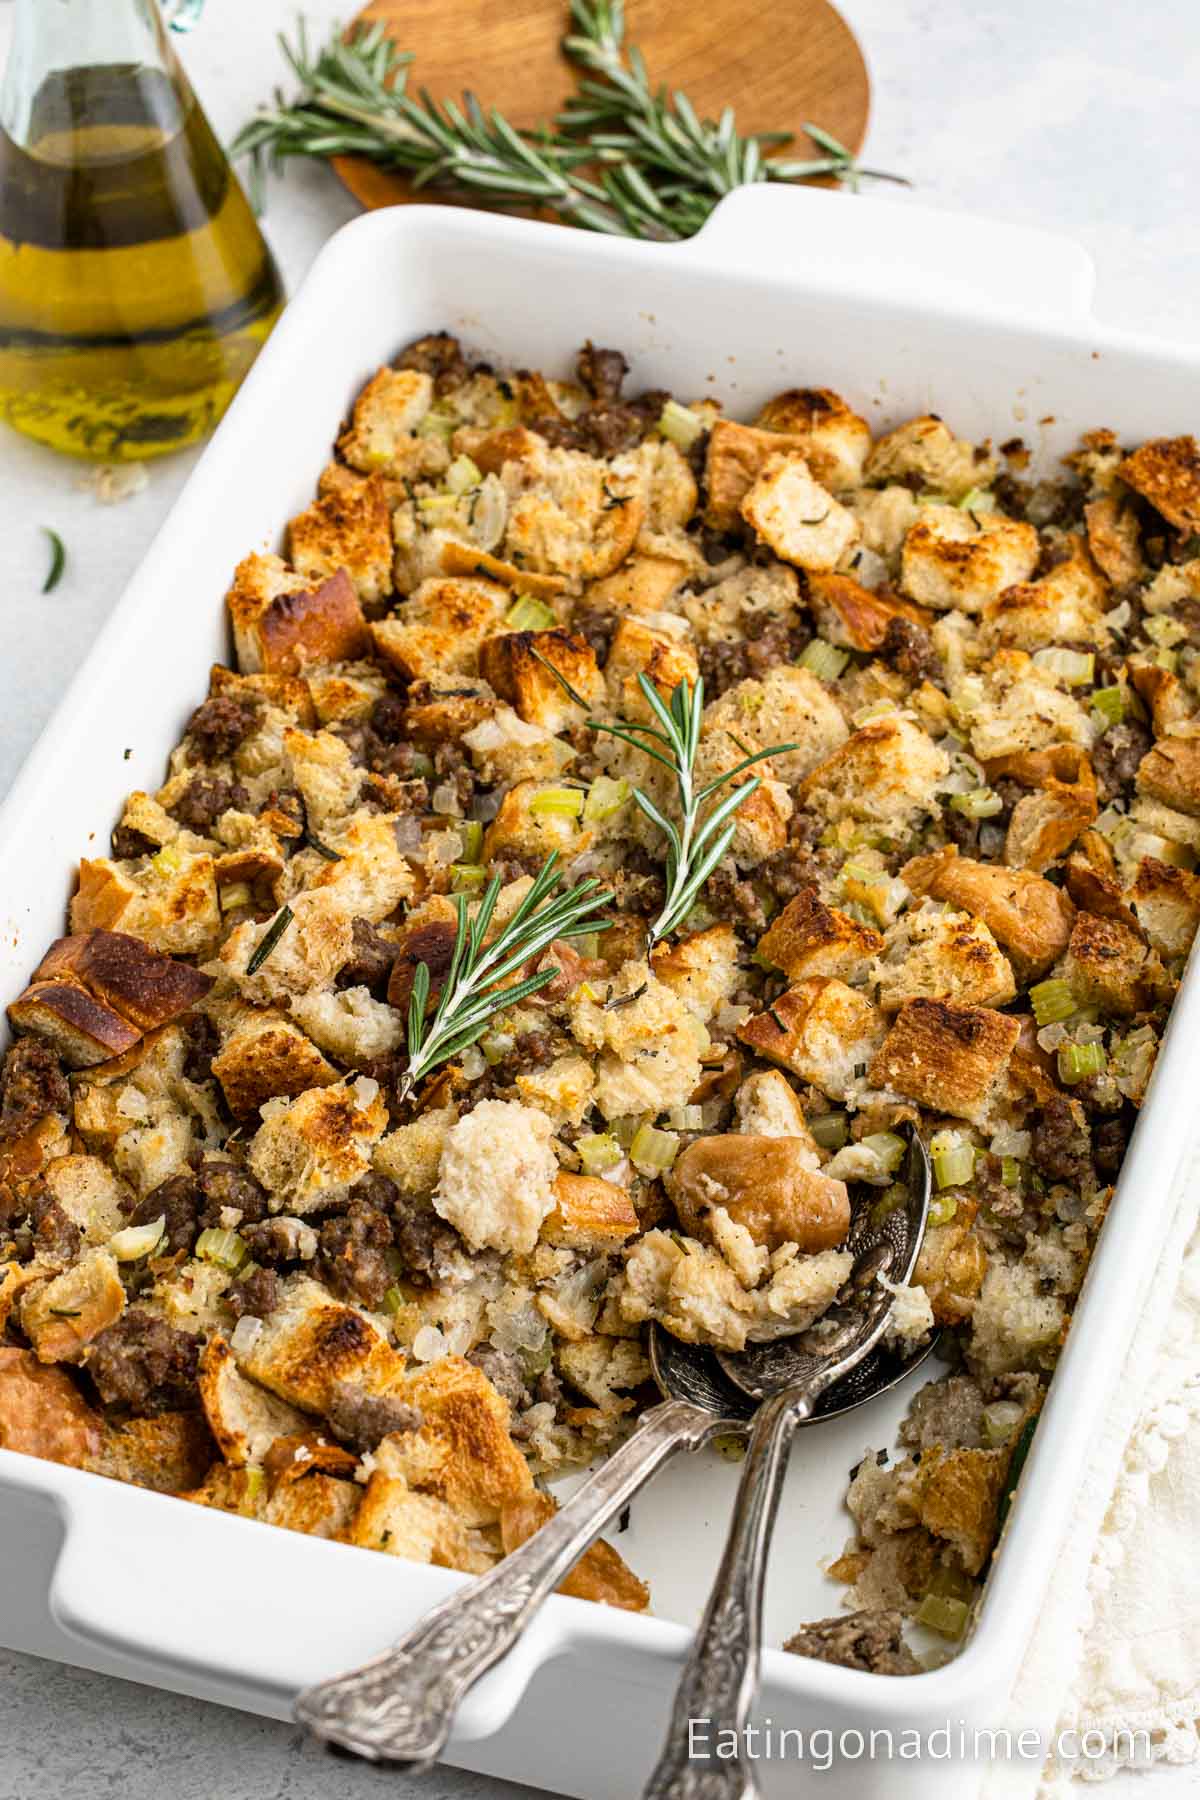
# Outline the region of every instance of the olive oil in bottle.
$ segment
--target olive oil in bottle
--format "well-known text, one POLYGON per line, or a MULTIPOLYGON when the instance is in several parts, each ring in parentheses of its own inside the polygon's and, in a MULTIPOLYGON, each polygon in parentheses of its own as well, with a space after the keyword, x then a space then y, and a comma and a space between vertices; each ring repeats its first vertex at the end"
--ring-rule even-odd
POLYGON ((58 450, 101 460, 143 459, 189 444, 211 429, 228 405, 277 317, 283 300, 279 279, 250 207, 167 43, 154 0, 19 0, 12 59, 0 110, 0 414, 16 429, 58 450))

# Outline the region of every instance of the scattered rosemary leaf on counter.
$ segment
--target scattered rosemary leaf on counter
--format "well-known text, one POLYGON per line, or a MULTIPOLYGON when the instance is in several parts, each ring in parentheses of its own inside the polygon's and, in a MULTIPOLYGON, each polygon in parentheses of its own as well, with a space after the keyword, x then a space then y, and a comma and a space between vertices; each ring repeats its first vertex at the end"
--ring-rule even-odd
POLYGON ((284 904, 251 956, 246 967, 246 976, 253 976, 275 949, 293 919, 294 915, 290 907, 284 904))
POLYGON ((51 560, 49 569, 41 590, 44 595, 52 592, 58 585, 65 571, 67 559, 67 552, 62 539, 56 531, 47 527, 41 527, 51 546, 51 560))

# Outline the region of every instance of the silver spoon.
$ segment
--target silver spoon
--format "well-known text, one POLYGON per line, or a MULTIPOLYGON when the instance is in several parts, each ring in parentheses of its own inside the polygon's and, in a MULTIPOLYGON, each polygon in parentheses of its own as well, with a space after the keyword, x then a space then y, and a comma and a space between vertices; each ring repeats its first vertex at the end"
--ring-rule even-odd
POLYGON ((649 1342, 652 1371, 665 1400, 645 1413, 634 1432, 593 1474, 555 1516, 492 1569, 443 1601, 391 1648, 359 1668, 307 1689, 297 1700, 294 1715, 324 1741, 369 1759, 427 1768, 445 1747, 462 1699, 480 1676, 511 1649, 537 1610, 602 1531, 665 1462, 682 1450, 695 1450, 717 1435, 746 1435, 757 1404, 729 1381, 708 1351, 683 1343, 652 1325, 649 1342))
POLYGON ((930 1164, 915 1128, 910 1127, 906 1167, 907 1203, 875 1224, 861 1217, 848 1242, 856 1261, 836 1311, 810 1333, 715 1358, 735 1385, 762 1402, 755 1415, 727 1541, 709 1601, 679 1683, 666 1744, 644 1793, 645 1800, 751 1800, 760 1793, 752 1764, 742 1755, 745 1727, 757 1697, 761 1656, 762 1604, 768 1551, 794 1431, 811 1418, 820 1396, 865 1366, 886 1330, 894 1298, 876 1277, 882 1273, 896 1285, 910 1279, 924 1232, 930 1193, 930 1164), (740 1747, 729 1759, 691 1761, 691 1721, 704 1718, 718 1741, 740 1747))

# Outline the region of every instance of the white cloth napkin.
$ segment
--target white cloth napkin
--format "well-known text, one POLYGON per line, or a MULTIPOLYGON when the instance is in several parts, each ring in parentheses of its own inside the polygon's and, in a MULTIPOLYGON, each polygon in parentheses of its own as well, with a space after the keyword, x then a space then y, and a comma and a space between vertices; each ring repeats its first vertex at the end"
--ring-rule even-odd
MULTIPOLYGON (((1056 1733, 1089 1733, 1087 1758, 1053 1754, 1042 1769, 1015 1761, 992 1765, 982 1787, 987 1800, 1068 1800, 1078 1779, 1103 1779, 1123 1767, 1151 1768, 1200 1760, 1200 1227, 1200 1147, 1185 1159, 1179 1182, 1176 1216, 1116 1393, 1080 1490, 1072 1533, 1060 1557, 1012 1696, 1012 1721, 1040 1720, 1056 1733), (1163 1295, 1175 1289, 1173 1304, 1164 1307, 1163 1295)), ((1071 1750, 1083 1740, 1072 1735, 1065 1742, 1071 1750)))

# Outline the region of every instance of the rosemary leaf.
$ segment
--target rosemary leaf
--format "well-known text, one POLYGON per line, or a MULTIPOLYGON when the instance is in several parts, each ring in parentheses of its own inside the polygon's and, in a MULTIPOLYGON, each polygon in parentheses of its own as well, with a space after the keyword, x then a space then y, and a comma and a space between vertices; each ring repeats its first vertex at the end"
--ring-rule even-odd
POLYGON ((64 542, 57 532, 47 527, 41 528, 49 542, 51 550, 51 559, 50 566, 41 590, 44 595, 52 592, 58 585, 66 568, 67 554, 64 542))
POLYGON ((280 910, 248 960, 245 973, 247 977, 254 975, 275 949, 293 919, 294 915, 290 907, 285 904, 280 910))

